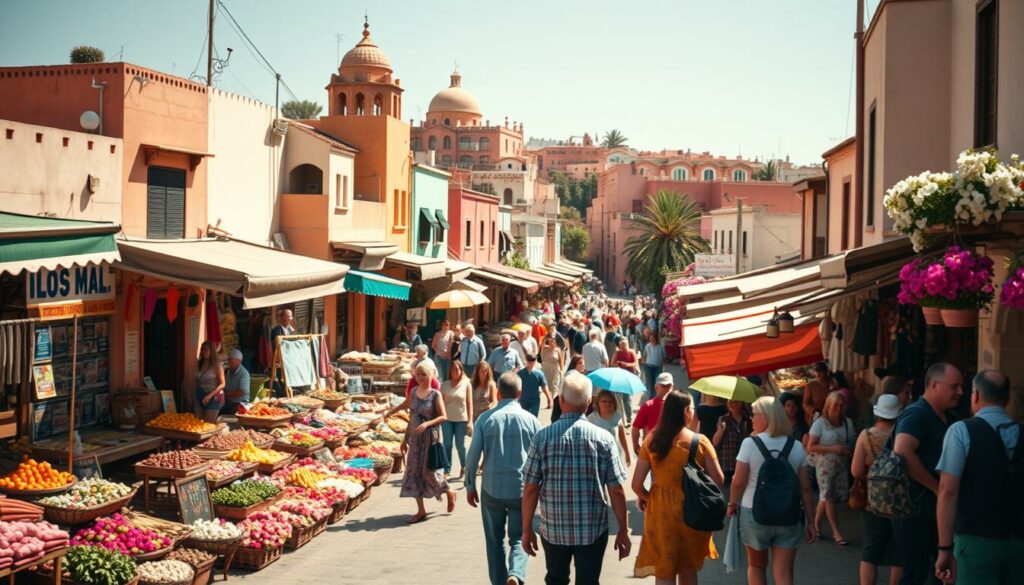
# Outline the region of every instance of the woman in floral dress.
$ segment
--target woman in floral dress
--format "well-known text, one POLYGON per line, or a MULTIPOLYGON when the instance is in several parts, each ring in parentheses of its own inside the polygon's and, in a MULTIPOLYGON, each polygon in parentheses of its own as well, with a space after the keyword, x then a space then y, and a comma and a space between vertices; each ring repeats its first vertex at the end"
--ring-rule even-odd
POLYGON ((428 454, 431 445, 440 441, 440 424, 447 419, 444 401, 440 393, 432 388, 433 369, 429 365, 421 364, 415 368, 415 377, 417 384, 411 395, 410 420, 402 447, 407 453, 406 468, 399 497, 412 497, 416 499, 418 512, 408 520, 411 524, 423 521, 427 516, 423 499, 434 497, 440 501, 442 495, 447 495, 447 509, 449 513, 453 512, 456 501, 456 493, 450 489, 443 473, 443 469, 429 469, 428 454))

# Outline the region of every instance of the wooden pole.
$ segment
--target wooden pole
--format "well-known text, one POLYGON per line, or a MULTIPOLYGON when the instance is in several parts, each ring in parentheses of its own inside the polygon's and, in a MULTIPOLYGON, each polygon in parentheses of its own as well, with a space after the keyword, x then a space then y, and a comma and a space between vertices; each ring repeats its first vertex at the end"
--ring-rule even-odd
POLYGON ((73 320, 72 366, 71 375, 71 388, 69 412, 68 451, 68 463, 69 467, 68 472, 73 474, 74 446, 75 420, 75 400, 77 377, 77 362, 78 314, 75 314, 73 320))
POLYGON ((214 36, 215 0, 209 0, 208 23, 208 35, 207 58, 207 85, 211 87, 213 86, 213 65, 214 43, 214 36))

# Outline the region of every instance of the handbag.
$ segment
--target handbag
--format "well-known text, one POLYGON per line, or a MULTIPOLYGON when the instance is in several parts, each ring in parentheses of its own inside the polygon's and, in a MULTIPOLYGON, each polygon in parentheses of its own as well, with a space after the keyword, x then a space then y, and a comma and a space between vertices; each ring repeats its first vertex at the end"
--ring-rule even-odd
MULTIPOLYGON (((848 506, 855 511, 861 511, 866 509, 867 503, 867 479, 865 475, 864 477, 855 477, 850 488, 848 499, 848 506)), ((867 437, 868 443, 868 447, 872 454, 872 461, 878 455, 871 446, 870 433, 867 437)), ((870 431, 864 431, 867 433, 870 431)))
POLYGON ((683 469, 684 473, 682 485, 685 496, 683 504, 683 515, 685 524, 696 531, 714 532, 723 529, 726 510, 726 501, 720 489, 701 465, 695 460, 699 445, 700 434, 694 434, 690 445, 687 465, 683 469))
MULTIPOLYGON (((428 446, 427 459, 427 467, 431 470, 438 470, 447 468, 449 464, 448 456, 443 444, 440 440, 435 440, 428 446)), ((434 398, 434 407, 435 417, 438 413, 437 400, 442 399, 439 393, 434 398)), ((437 436, 432 433, 432 437, 437 436)))

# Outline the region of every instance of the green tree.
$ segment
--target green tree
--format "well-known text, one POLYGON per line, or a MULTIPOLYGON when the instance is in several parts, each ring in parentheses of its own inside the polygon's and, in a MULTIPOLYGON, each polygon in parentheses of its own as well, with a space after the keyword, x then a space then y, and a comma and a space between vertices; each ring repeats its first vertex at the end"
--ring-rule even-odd
POLYGON ((648 198, 648 203, 642 212, 631 219, 628 227, 639 233, 626 241, 624 248, 627 258, 626 272, 635 280, 642 283, 652 290, 660 291, 664 283, 664 273, 682 270, 693 261, 696 253, 708 252, 710 248, 707 241, 700 236, 701 209, 687 195, 663 189, 648 198))
POLYGON ((568 259, 578 262, 585 262, 587 261, 591 240, 589 232, 586 228, 578 224, 566 224, 561 231, 561 243, 562 251, 568 259))
POLYGON ((570 177, 564 173, 551 170, 548 175, 549 181, 555 185, 556 193, 563 208, 575 208, 579 213, 581 218, 585 217, 592 200, 597 194, 597 177, 595 173, 581 180, 570 177))
POLYGON ((105 61, 105 54, 101 49, 91 46, 81 45, 73 48, 70 52, 69 59, 71 64, 92 63, 100 63, 105 61))
POLYGON ((759 181, 775 181, 778 169, 775 160, 768 160, 764 165, 756 170, 753 174, 753 179, 759 181))
POLYGON ((613 129, 605 134, 601 144, 604 148, 613 148, 626 146, 628 139, 622 132, 617 129, 613 129))
POLYGON ((501 264, 514 268, 525 270, 529 269, 529 264, 526 258, 516 251, 509 251, 501 259, 501 264))
POLYGON ((565 220, 568 222, 577 223, 582 222, 582 218, 579 210, 574 207, 567 206, 560 207, 559 215, 560 219, 565 220))
POLYGON ((308 100, 290 100, 281 105, 281 113, 285 118, 299 120, 316 118, 321 113, 322 108, 318 103, 308 100))

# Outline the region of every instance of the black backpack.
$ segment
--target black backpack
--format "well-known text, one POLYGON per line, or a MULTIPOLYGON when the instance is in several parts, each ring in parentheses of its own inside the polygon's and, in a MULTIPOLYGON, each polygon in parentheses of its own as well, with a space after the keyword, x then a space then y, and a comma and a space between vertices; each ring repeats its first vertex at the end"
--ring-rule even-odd
POLYGON ((698 449, 700 434, 694 434, 689 451, 688 463, 684 468, 683 483, 684 499, 683 514, 685 524, 695 530, 709 532, 721 530, 724 526, 724 519, 726 511, 726 501, 720 489, 701 466, 696 462, 696 454, 698 449))
POLYGON ((799 479, 788 459, 795 442, 792 437, 788 437, 785 445, 781 451, 769 451, 760 437, 750 436, 763 456, 764 461, 759 471, 754 493, 752 513, 756 523, 767 526, 792 526, 802 522, 802 514, 800 496, 801 491, 799 479))

